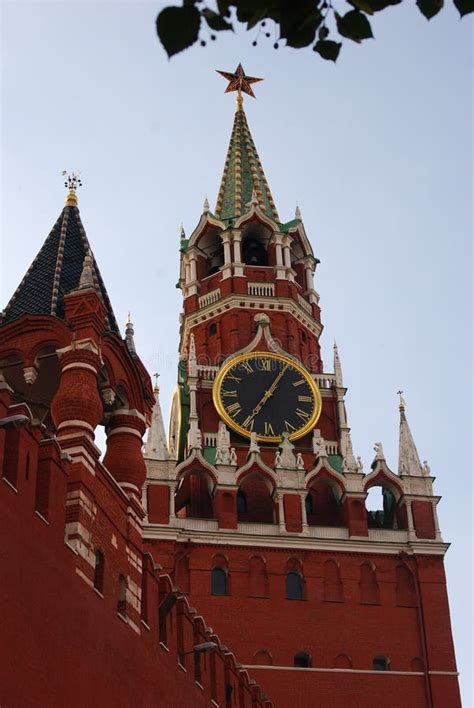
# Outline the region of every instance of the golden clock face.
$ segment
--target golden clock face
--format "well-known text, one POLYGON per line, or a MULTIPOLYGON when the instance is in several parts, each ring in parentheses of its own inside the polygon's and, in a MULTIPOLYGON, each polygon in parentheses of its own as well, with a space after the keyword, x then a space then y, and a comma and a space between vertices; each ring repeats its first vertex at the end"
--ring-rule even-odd
POLYGON ((219 372, 213 385, 213 399, 220 416, 229 427, 247 438, 255 431, 259 441, 279 442, 284 432, 288 433, 291 440, 298 439, 310 431, 316 423, 321 413, 321 398, 319 390, 310 374, 303 366, 292 359, 279 354, 264 352, 253 352, 236 356, 225 364, 219 372))

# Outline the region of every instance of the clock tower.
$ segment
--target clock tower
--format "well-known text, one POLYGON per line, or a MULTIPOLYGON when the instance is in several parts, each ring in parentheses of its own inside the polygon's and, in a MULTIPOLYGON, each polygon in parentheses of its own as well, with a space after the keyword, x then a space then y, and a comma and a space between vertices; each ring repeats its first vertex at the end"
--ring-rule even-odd
MULTIPOLYGON (((247 76, 240 65, 234 73, 221 72, 237 95, 236 111, 217 202, 212 213, 206 198, 201 217, 189 239, 181 232, 179 285, 183 293, 177 386, 172 401, 168 436, 164 431, 157 386, 155 407, 145 452, 147 475, 142 497, 146 513, 144 532, 147 548, 193 605, 203 612, 224 641, 234 648, 278 707, 343 706, 349 701, 363 707, 410 708, 460 706, 443 563, 446 547, 438 526, 433 481, 427 462, 421 464, 400 396, 400 449, 397 475, 389 467, 380 442, 366 472, 353 452, 344 399, 346 391, 336 345, 332 371, 324 371, 319 341, 322 330, 318 295, 314 283, 317 261, 297 207, 293 219, 281 222, 242 107, 244 93, 253 96, 252 84, 261 79, 247 76), (368 512, 365 497, 373 486, 380 491, 380 509, 368 512)), ((239 706, 238 697, 227 696, 226 706, 239 706)))

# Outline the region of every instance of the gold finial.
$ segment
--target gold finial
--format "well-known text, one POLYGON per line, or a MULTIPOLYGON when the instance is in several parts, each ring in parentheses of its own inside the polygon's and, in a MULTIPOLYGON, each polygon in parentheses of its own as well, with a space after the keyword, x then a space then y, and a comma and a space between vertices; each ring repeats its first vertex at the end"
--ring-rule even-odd
POLYGON ((78 205, 78 201, 76 192, 77 188, 82 186, 82 182, 79 176, 80 173, 68 173, 65 169, 62 173, 62 176, 65 177, 64 186, 69 190, 66 198, 65 205, 68 206, 74 206, 74 207, 78 205))
POLYGON ((130 311, 128 311, 128 315, 125 324, 126 326, 130 325, 132 323, 131 320, 131 315, 130 311))
POLYGON ((405 410, 406 404, 404 399, 402 395, 404 391, 400 390, 398 392, 397 390, 397 395, 399 395, 399 410, 400 412, 404 412, 405 410))
POLYGON ((237 91, 237 111, 242 110, 243 102, 242 91, 255 98, 251 85, 252 84, 263 80, 262 78, 252 77, 246 75, 240 62, 234 73, 227 72, 219 70, 215 70, 230 82, 224 91, 229 92, 237 91))
POLYGON ((154 393, 159 393, 160 390, 158 384, 158 379, 160 375, 159 373, 155 373, 154 376, 155 380, 155 384, 153 389, 154 393))

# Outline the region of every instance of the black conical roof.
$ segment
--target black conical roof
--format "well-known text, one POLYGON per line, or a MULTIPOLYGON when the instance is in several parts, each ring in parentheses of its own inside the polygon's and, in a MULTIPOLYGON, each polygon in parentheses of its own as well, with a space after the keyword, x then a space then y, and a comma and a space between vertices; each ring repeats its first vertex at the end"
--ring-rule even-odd
MULTIPOLYGON (((84 258, 88 251, 92 253, 79 213, 78 206, 66 205, 17 289, 5 309, 2 320, 3 324, 10 322, 26 314, 46 314, 64 318, 64 295, 78 287, 82 271, 84 258)), ((119 330, 105 286, 96 262, 93 256, 93 278, 95 287, 107 310, 107 328, 120 335, 119 330)))

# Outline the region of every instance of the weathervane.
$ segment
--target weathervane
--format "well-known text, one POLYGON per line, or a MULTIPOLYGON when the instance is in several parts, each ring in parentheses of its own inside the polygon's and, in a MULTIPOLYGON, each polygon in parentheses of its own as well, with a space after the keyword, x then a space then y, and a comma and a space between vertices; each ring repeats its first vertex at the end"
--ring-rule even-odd
POLYGON ((398 392, 397 390, 397 395, 399 395, 399 409, 400 411, 404 411, 405 409, 405 401, 402 395, 404 391, 400 390, 398 392))
POLYGON ((80 172, 74 173, 76 172, 69 173, 65 170, 63 170, 62 175, 65 179, 64 181, 64 185, 69 191, 66 200, 66 206, 77 206, 78 202, 76 192, 77 188, 82 186, 82 181, 80 178, 80 172))
POLYGON ((243 100, 242 96, 242 92, 256 98, 250 84, 252 84, 263 80, 262 78, 252 77, 246 75, 240 62, 234 73, 227 72, 219 70, 216 70, 220 75, 227 79, 229 83, 225 90, 226 93, 229 92, 237 91, 237 110, 241 109, 243 100))
POLYGON ((154 375, 153 375, 155 379, 154 391, 155 393, 159 392, 158 379, 160 375, 159 373, 154 373, 154 375))

